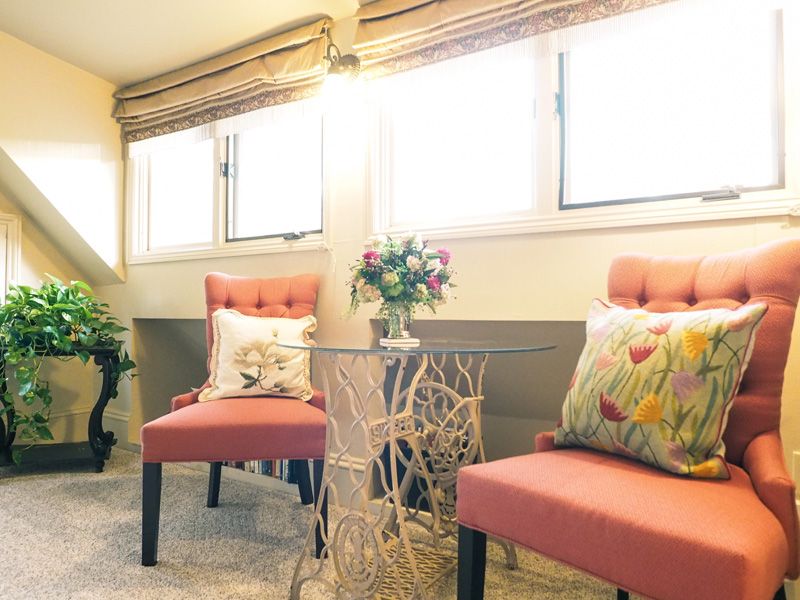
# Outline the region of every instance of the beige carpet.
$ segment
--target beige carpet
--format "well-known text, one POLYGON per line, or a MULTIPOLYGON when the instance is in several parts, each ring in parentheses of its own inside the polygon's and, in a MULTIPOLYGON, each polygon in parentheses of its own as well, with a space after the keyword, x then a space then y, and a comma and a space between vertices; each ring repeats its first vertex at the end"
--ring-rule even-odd
MULTIPOLYGON (((237 481, 223 480, 219 508, 205 509, 206 475, 177 465, 164 465, 159 565, 151 568, 140 567, 140 465, 138 455, 115 449, 104 473, 96 474, 83 468, 55 470, 0 468, 0 548, 3 574, 0 578, 0 600, 77 599, 283 599, 288 598, 290 581, 310 519, 310 510, 288 495, 237 481)), ((490 545, 486 591, 486 599, 614 599, 614 589, 538 556, 520 550, 520 568, 514 572, 504 568, 498 547, 490 545)), ((455 598, 455 574, 435 590, 438 598, 455 598)))

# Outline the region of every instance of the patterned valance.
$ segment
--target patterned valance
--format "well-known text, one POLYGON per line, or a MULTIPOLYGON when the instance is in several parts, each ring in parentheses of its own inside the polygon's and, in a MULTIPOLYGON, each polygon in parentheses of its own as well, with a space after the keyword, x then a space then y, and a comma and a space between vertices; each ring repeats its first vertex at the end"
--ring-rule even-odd
POLYGON ((288 32, 249 45, 216 57, 119 90, 114 95, 118 102, 113 115, 121 125, 123 138, 127 143, 186 129, 260 108, 308 97, 317 91, 325 72, 326 30, 330 23, 326 18, 288 32))
POLYGON ((674 1, 669 0, 378 0, 360 8, 356 14, 358 20, 354 48, 368 77, 372 77, 408 69, 501 45, 523 38, 618 15, 626 12, 674 1))

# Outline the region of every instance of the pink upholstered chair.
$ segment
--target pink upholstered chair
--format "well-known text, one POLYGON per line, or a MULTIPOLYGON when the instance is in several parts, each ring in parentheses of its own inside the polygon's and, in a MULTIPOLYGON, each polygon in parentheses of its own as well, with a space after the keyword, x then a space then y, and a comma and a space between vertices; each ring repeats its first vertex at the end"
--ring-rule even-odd
MULTIPOLYGON (((144 425, 141 430, 143 474, 142 525, 142 565, 156 565, 160 504, 162 463, 204 461, 211 462, 207 506, 216 507, 218 503, 222 460, 238 461, 272 459, 289 459, 295 461, 301 500, 305 504, 316 502, 321 482, 326 433, 325 396, 316 389, 310 401, 281 397, 244 397, 198 402, 199 391, 208 385, 207 381, 200 389, 172 398, 170 413, 144 425), (312 493, 308 463, 313 458, 314 485, 312 493)), ((230 276, 211 272, 205 279, 207 313, 206 324, 207 347, 210 355, 213 339, 210 316, 219 308, 232 308, 243 314, 267 317, 297 318, 313 314, 320 280, 315 274, 283 278, 261 279, 230 276)), ((323 528, 327 519, 327 500, 323 499, 323 528)), ((321 548, 321 528, 317 526, 317 548, 321 548)))
POLYGON ((782 385, 800 287, 800 240, 794 239, 733 253, 702 257, 657 257, 635 254, 619 256, 612 262, 608 282, 609 299, 617 305, 657 312, 696 310, 761 302, 770 305, 757 336, 752 359, 735 400, 724 437, 731 474, 730 480, 699 480, 669 474, 631 460, 586 449, 555 449, 552 432, 536 436, 536 453, 467 467, 459 471, 457 509, 460 526, 458 592, 459 600, 483 598, 486 533, 499 536, 618 586, 618 598, 628 598, 628 591, 663 600, 754 600, 785 597, 783 579, 798 577, 798 524, 794 485, 786 469, 779 432, 782 385))

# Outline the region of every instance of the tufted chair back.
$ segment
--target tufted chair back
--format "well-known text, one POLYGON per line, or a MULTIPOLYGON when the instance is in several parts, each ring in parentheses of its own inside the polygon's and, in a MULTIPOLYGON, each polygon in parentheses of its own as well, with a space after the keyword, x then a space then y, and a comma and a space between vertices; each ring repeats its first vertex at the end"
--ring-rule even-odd
POLYGON ((718 255, 695 257, 660 257, 638 254, 627 254, 616 257, 611 265, 608 281, 609 298, 613 303, 628 308, 643 308, 651 312, 691 311, 715 308, 736 308, 744 304, 766 303, 769 307, 758 331, 751 360, 733 404, 724 438, 727 460, 740 466, 746 445, 758 434, 779 429, 783 380, 794 319, 800 293, 800 239, 778 241, 742 251, 718 255))
POLYGON ((220 308, 229 308, 250 316, 282 318, 298 318, 313 314, 316 302, 319 285, 319 276, 314 274, 307 274, 290 277, 270 278, 255 278, 234 276, 214 272, 206 275, 205 282, 206 303, 207 307, 206 326, 207 347, 210 356, 213 342, 213 336, 211 315, 220 308))

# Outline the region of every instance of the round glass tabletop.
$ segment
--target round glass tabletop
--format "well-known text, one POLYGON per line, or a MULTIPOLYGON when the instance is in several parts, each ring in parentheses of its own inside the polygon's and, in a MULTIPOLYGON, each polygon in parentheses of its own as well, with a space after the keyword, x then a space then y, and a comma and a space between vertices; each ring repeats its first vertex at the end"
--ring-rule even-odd
POLYGON ((381 347, 377 341, 369 344, 350 343, 346 344, 327 344, 319 343, 315 345, 277 341, 277 346, 285 348, 309 350, 324 353, 391 355, 414 354, 482 354, 536 352, 555 349, 556 345, 547 343, 524 345, 518 345, 491 339, 471 340, 436 339, 427 338, 421 340, 419 346, 406 348, 400 347, 381 347))

